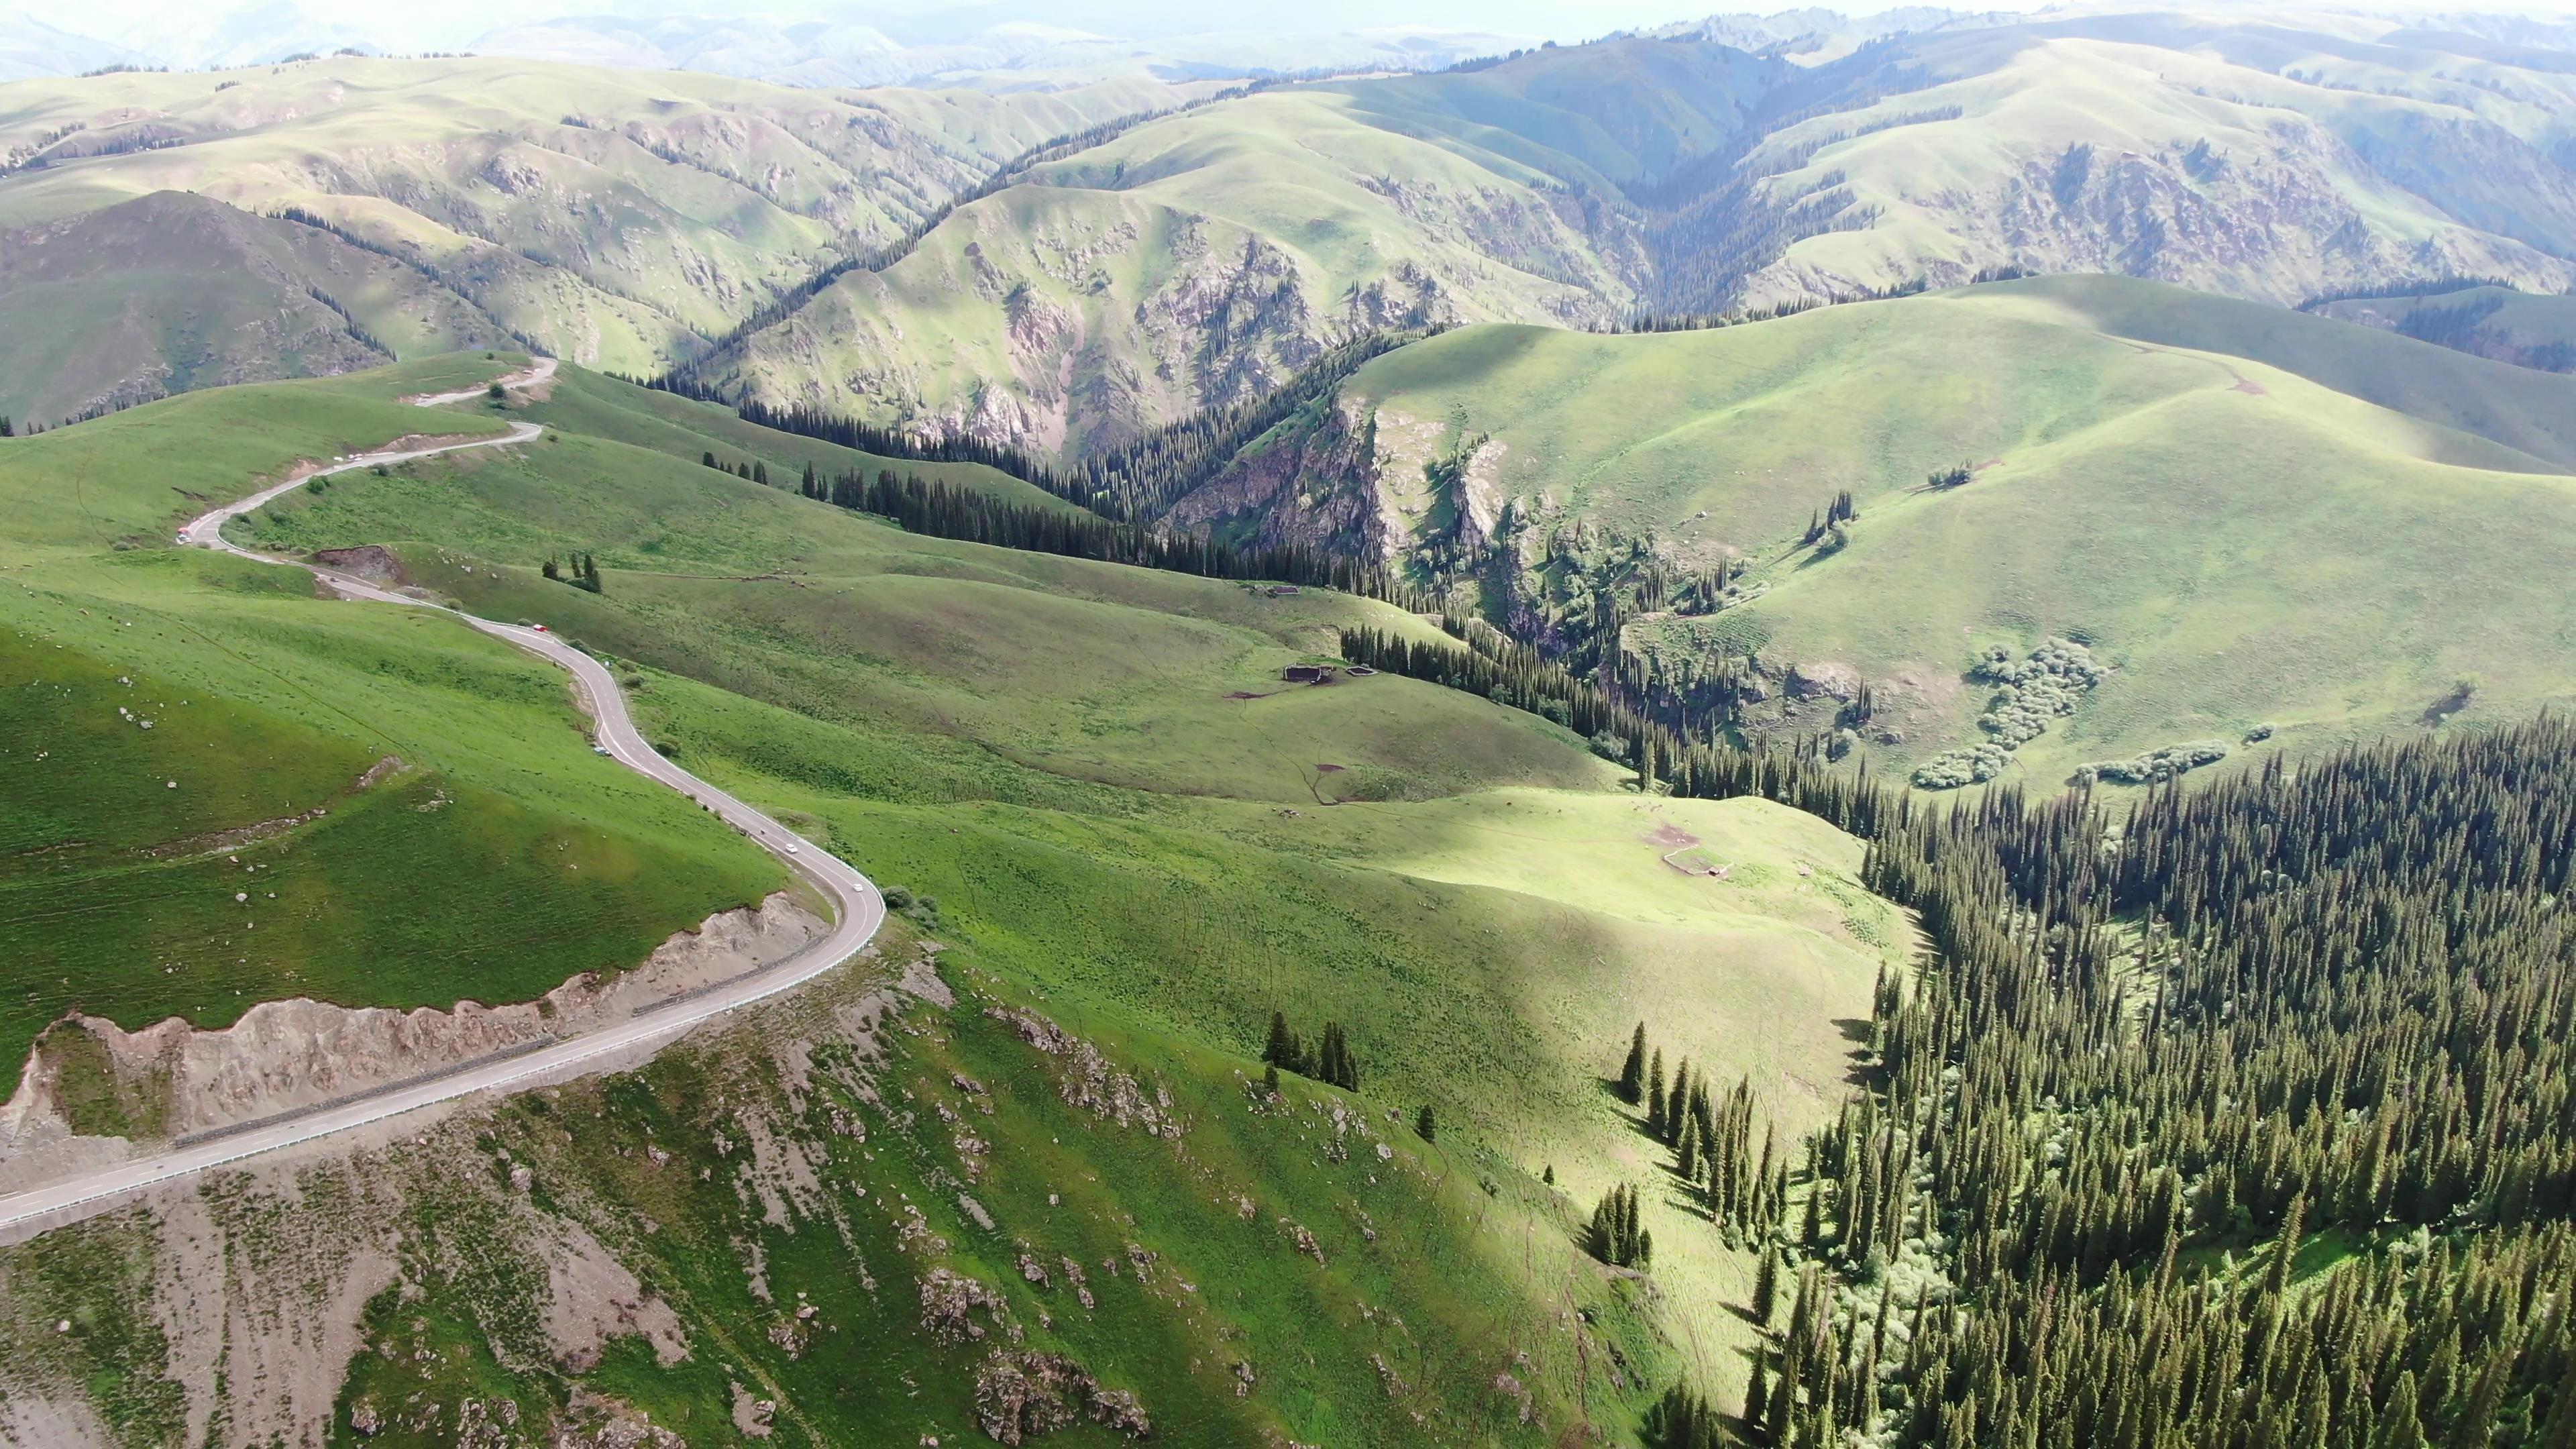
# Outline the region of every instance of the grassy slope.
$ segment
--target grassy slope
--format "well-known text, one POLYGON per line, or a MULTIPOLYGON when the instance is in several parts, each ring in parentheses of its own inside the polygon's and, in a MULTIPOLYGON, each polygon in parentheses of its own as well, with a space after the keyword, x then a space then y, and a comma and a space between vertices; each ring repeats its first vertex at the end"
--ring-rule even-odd
MULTIPOLYGON (((2262 362, 2345 394, 2515 449, 2562 471, 2576 470, 2576 379, 2434 348, 2387 332, 2229 298, 2098 278, 2044 278, 2002 285, 1998 294, 2040 298, 2113 335, 2151 344, 2215 351, 2262 362)), ((2495 461, 2485 450, 2435 449, 2437 460, 2481 467, 2495 461)), ((2531 313, 2544 316, 2555 310, 2576 319, 2568 299, 2528 297, 2531 313)))
MULTIPOLYGON (((1980 697, 1951 683, 1987 643, 2027 648, 2049 633, 2084 632, 2121 670, 2070 725, 2022 752, 2035 778, 2054 781, 2074 764, 2274 722, 2329 739, 2406 723, 2468 675, 2501 710, 2521 711, 2576 686, 2576 642, 2552 596, 2553 557, 2576 540, 2576 486, 2548 464, 2468 432, 2373 406, 2252 359, 2131 342, 2098 329, 2143 313, 2137 298, 2172 295, 2142 283, 2061 280, 1817 311, 1780 322, 1708 332, 1617 339, 1509 328, 1464 330, 1377 361, 1352 386, 1392 417, 1463 420, 1502 445, 1489 464, 1502 492, 1658 533, 1687 557, 1733 548, 1763 563, 1768 596, 1713 621, 1640 630, 1668 647, 1759 649, 1773 659, 1850 662, 1872 681, 1898 681, 1913 753, 1965 742, 1980 697), (1854 545, 1825 560, 1794 547, 1810 513, 1847 488, 1862 511, 1854 545), (1918 491, 1925 473, 1964 459, 1984 465, 1974 485, 1939 496, 1918 491)), ((2516 371, 2520 392, 2480 387, 2502 366, 2351 328, 2341 357, 2302 319, 2292 329, 2207 340, 2373 387, 2435 415, 2550 447, 2565 418, 2543 396, 2567 380, 2516 371)), ((2275 315, 2213 302, 2200 316, 2268 321, 2275 315)), ((1397 454, 1392 475, 1423 461, 1397 454)))
POLYGON ((161 547, 173 523, 300 456, 326 456, 427 426, 470 432, 496 425, 397 406, 383 399, 502 364, 458 360, 329 383, 286 384, 197 394, 0 447, 0 580, 11 808, 0 874, 0 950, 13 964, 0 1004, 0 1060, 12 1075, 32 1035, 74 1005, 136 1028, 170 1014, 218 1027, 261 999, 300 993, 355 1004, 449 1004, 460 998, 525 999, 582 970, 630 964, 672 932, 779 887, 781 871, 680 800, 591 755, 559 672, 435 615, 321 602, 303 574, 161 547), (388 755, 409 768, 357 790, 357 776, 388 755), (255 844, 235 846, 218 833, 282 820, 255 844))
MULTIPOLYGON (((1649 1324, 1651 1290, 1596 1270, 1570 1248, 1575 1208, 1466 1144, 1424 1144, 1371 1111, 1354 1136, 1344 1095, 1290 1080, 1283 1104, 1254 1107, 1240 1058, 1137 1030, 1004 982, 980 949, 960 945, 941 957, 956 1007, 919 1007, 856 1053, 853 1026, 880 1016, 872 979, 838 977, 671 1051, 637 1073, 519 1097, 489 1113, 430 1127, 420 1149, 302 1175, 293 1203, 241 1182, 207 1193, 206 1215, 229 1249, 218 1271, 238 1301, 338 1282, 352 1242, 394 1240, 405 1254, 405 1286, 374 1299, 330 1424, 333 1441, 440 1447, 463 1439, 470 1398, 534 1436, 614 1398, 698 1444, 737 1444, 736 1402, 770 1401, 767 1444, 975 1443, 978 1371, 1003 1351, 1062 1352, 1143 1406, 1159 1444, 1549 1445, 1591 1422, 1616 1444, 1674 1361, 1649 1324), (687 1357, 665 1365, 639 1332, 567 1359, 548 1341, 549 1245, 578 1232, 640 1276, 636 1297, 672 1307, 687 1357), (1067 1102, 1076 1064, 1036 1052, 990 1011, 1027 1006, 1076 1032, 1172 1126, 1158 1133, 1067 1102), (934 1265, 985 1284, 1006 1308, 973 1313, 976 1340, 943 1343, 924 1327, 922 1284, 934 1265), (533 1169, 526 1194, 505 1187, 513 1168, 533 1169)), ((148 1312, 151 1274, 172 1267, 140 1213, 80 1226, 0 1254, 0 1334, 13 1391, 44 1396, 75 1384, 129 1442, 172 1442, 185 1426, 170 1339, 148 1312)), ((1129 1441, 1078 1422, 1044 1441, 1103 1446, 1129 1441)))
MULTIPOLYGON (((1541 722, 1394 677, 1275 693, 1277 667, 1329 642, 1344 620, 1418 631, 1426 626, 1377 605, 1312 593, 1276 601, 1221 583, 929 540, 602 439, 572 437, 506 458, 465 456, 305 495, 242 526, 279 547, 399 543, 417 579, 491 614, 529 616, 633 662, 646 727, 696 768, 805 822, 866 871, 936 897, 950 938, 1056 1007, 1230 1053, 1252 1052, 1274 1006, 1313 1032, 1327 1015, 1349 1023, 1379 1103, 1425 1101, 1530 1172, 1550 1163, 1583 1206, 1612 1182, 1652 1175, 1651 1153, 1594 1082, 1644 1015, 1671 1049, 1752 1077, 1787 1127, 1831 1101, 1851 1045, 1841 1032, 1904 931, 1851 884, 1859 846, 1814 821, 1753 802, 1658 804, 1600 790, 1618 776, 1541 722), (1674 823, 1739 865, 1729 884, 1681 876, 1644 836, 1674 823), (533 577, 532 563, 572 546, 598 554, 608 589, 597 598, 533 577), (1318 810, 1321 798, 1390 798, 1318 810)), ((1659 1203, 1677 1306, 1719 1382, 1736 1373, 1719 1295, 1740 1296, 1739 1264, 1659 1203)))
MULTIPOLYGON (((297 205, 426 262, 471 303, 565 357, 634 372, 652 372, 695 336, 721 331, 829 258, 842 238, 866 245, 892 238, 1003 160, 1048 137, 1166 102, 1167 88, 1137 81, 1007 97, 888 90, 857 98, 694 73, 664 75, 484 58, 406 61, 335 57, 283 67, 26 81, 0 87, 0 150, 31 144, 74 123, 88 125, 43 154, 45 164, 0 179, 0 228, 56 220, 160 191, 195 191, 255 213, 297 205), (146 130, 182 143, 110 156, 85 152, 146 130)), ((414 305, 430 306, 438 285, 413 277, 414 305)), ((295 269, 289 291, 314 279, 295 269)))

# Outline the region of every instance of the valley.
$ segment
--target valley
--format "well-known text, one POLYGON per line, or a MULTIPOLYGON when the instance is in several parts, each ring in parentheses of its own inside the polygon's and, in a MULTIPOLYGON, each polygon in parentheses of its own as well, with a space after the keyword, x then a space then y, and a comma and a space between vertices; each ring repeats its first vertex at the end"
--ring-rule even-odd
MULTIPOLYGON (((2116 8, 1683 17, 1576 36, 1297 16, 1270 30, 1093 32, 977 6, 872 28, 838 0, 812 17, 510 14, 480 55, 273 43, 204 69, 34 21, 0 55, 0 1067, 0 1445, 657 1449, 792 1445, 1602 1446, 1606 1449, 2559 1449, 2576 1441, 2576 1153, 2563 1109, 2576 1021, 2576 608, 2573 30, 2552 18, 2116 8)), ((170 21, 169 51, 343 23, 223 6, 170 21)))

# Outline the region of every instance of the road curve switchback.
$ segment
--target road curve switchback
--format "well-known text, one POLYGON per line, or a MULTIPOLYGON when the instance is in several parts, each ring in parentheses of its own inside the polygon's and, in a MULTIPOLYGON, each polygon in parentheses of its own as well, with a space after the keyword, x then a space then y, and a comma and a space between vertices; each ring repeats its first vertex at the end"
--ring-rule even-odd
MULTIPOLYGON (((886 915, 882 895, 860 871, 660 755, 636 729, 612 674, 596 660, 545 630, 459 615, 471 627, 509 642, 570 672, 596 723, 596 742, 619 763, 689 797, 778 858, 832 902, 838 915, 832 931, 785 960, 644 1016, 534 1050, 402 1088, 303 1112, 285 1119, 0 1198, 0 1231, 68 1222, 128 1194, 465 1096, 561 1077, 569 1068, 674 1038, 699 1022, 794 988, 843 964, 873 940, 886 915)), ((543 434, 538 424, 519 422, 502 437, 351 457, 206 513, 179 530, 178 541, 265 562, 305 567, 345 598, 433 610, 440 607, 327 568, 247 551, 222 538, 223 525, 313 478, 464 450, 525 443, 543 434)), ((503 382, 512 389, 543 382, 554 373, 554 359, 539 359, 529 370, 503 382)), ((414 399, 421 406, 435 406, 485 396, 482 388, 414 399)))

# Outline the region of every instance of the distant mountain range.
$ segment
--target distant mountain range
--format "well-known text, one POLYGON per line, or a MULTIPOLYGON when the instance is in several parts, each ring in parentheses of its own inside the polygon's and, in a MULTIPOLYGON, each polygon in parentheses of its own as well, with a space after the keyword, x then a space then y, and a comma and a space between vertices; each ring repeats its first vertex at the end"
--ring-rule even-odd
POLYGON ((494 30, 471 44, 476 53, 638 68, 706 71, 790 85, 880 86, 994 75, 1077 82, 1137 69, 1171 79, 1226 78, 1352 69, 1427 70, 1538 43, 1525 35, 1406 28, 1298 35, 1229 31, 1132 40, 1038 23, 1005 23, 960 41, 908 44, 868 25, 685 16, 638 24, 611 17, 586 16, 548 20, 494 30))
POLYGON ((0 81, 89 72, 110 66, 188 70, 264 64, 347 49, 369 54, 466 53, 640 69, 702 71, 789 85, 881 86, 993 76, 1002 83, 1071 83, 1142 70, 1168 79, 1244 77, 1363 69, 1426 70, 1542 44, 1538 35, 1504 29, 1388 26, 1290 31, 1249 27, 1135 34, 1035 20, 1005 19, 967 29, 882 18, 800 18, 761 13, 599 13, 531 16, 492 26, 424 21, 405 27, 359 25, 283 0, 244 7, 208 7, 138 23, 100 14, 65 28, 64 16, 0 15, 0 81))
MULTIPOLYGON (((188 69, 254 65, 348 49, 370 54, 456 52, 636 69, 703 71, 787 85, 873 86, 933 83, 1074 84, 1120 74, 1146 73, 1168 80, 1251 77, 1368 70, 1424 71, 1543 45, 1546 37, 1510 26, 1342 25, 1347 9, 1315 11, 1311 29, 1243 24, 1205 30, 1130 8, 1046 7, 1044 20, 1009 18, 996 6, 905 17, 852 8, 824 19, 785 11, 696 14, 632 2, 598 14, 536 15, 487 26, 488 8, 361 25, 285 0, 128 19, 111 12, 88 15, 71 31, 61 15, 0 17, 0 80, 83 73, 111 66, 188 69)), ((1856 17, 1821 8, 1716 15, 1632 32, 1657 38, 1693 38, 1808 65, 1839 58, 1871 39, 2009 19, 1914 5, 1856 17)))
MULTIPOLYGON (((1346 339, 1375 331, 1493 321, 1608 330, 1967 281, 2000 272, 2119 273, 2280 305, 2468 276, 2551 294, 2576 286, 2576 59, 2538 21, 2052 13, 2029 17, 1898 10, 1855 21, 1811 9, 1511 53, 1501 36, 1322 35, 1300 50, 1205 35, 1134 42, 1022 23, 943 31, 694 20, 533 21, 521 34, 593 60, 322 58, 226 72, 18 81, 0 101, 0 218, 10 320, 100 338, 78 368, 0 357, 0 411, 51 422, 161 391, 510 339, 604 370, 683 374, 697 386, 1074 459, 1099 456, 1196 410, 1257 399, 1346 339), (1275 68, 1371 64, 1374 76, 1244 87, 1225 77, 1262 61, 1275 68), (920 65, 939 66, 940 87, 859 87, 920 65), (99 260, 149 257, 150 289, 99 260), (1434 72, 1441 45, 1494 55, 1434 72), (813 85, 750 79, 786 68, 813 85)), ((249 16, 186 22, 187 44, 241 43, 249 16)), ((71 49, 30 24, 19 44, 71 49)))

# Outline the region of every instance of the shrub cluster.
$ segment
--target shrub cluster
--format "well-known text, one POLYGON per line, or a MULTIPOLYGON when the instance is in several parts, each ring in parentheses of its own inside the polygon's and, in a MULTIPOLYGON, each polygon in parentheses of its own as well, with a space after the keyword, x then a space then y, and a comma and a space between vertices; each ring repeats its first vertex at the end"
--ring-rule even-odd
POLYGON ((1912 777, 1918 788, 1952 789, 1993 779, 2007 770, 2017 745, 2043 734, 2055 719, 2070 715, 2107 672, 2081 643, 2053 636, 2025 658, 2015 662, 2007 648, 1995 646, 1969 671, 1969 679, 2000 686, 1977 722, 1992 738, 1987 741, 1942 753, 1917 768, 1912 777))
POLYGON ((1921 765, 1912 773, 1913 784, 1926 789, 1954 789, 1996 778, 2008 768, 2012 760, 2011 750, 1992 742, 1982 742, 1977 745, 1946 751, 1921 765))
POLYGON ((2164 783, 2190 770, 2222 760, 2229 754, 2229 748, 2219 741, 2206 740, 2167 746, 2130 760, 2087 763, 2076 770, 2076 779, 2081 782, 2104 780, 2122 784, 2164 783))
POLYGON ((2107 672, 2094 662, 2086 645, 2052 637, 2022 661, 2013 662, 2004 647, 1994 646, 1968 677, 2002 686, 1977 723, 2010 749, 2045 732, 2052 720, 2069 715, 2107 672))

